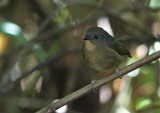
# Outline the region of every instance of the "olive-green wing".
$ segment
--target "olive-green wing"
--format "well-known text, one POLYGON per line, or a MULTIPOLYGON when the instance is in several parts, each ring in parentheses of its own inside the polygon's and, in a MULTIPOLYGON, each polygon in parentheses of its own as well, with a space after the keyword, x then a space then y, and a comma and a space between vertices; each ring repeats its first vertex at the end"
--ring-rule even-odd
POLYGON ((130 53, 120 41, 116 40, 112 40, 112 43, 111 41, 108 45, 107 43, 108 47, 109 47, 115 50, 115 52, 116 50, 118 54, 123 55, 127 55, 128 57, 132 57, 130 53))
POLYGON ((128 41, 130 40, 134 40, 132 39, 134 38, 128 35, 125 35, 115 38, 118 42, 119 41, 124 44, 128 41))

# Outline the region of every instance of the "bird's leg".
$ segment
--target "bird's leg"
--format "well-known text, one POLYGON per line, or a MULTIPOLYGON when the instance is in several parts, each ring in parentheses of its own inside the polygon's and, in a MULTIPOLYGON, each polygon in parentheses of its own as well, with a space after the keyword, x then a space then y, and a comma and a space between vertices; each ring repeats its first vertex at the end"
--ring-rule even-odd
POLYGON ((96 71, 93 76, 92 80, 95 80, 96 78, 96 73, 97 75, 98 71, 96 71))
POLYGON ((96 75, 98 72, 97 70, 94 74, 93 79, 91 81, 91 90, 95 93, 99 93, 97 92, 98 88, 93 86, 95 85, 94 84, 96 80, 95 81, 96 75))
POLYGON ((98 90, 97 92, 98 88, 94 86, 95 82, 95 80, 92 80, 91 83, 91 89, 94 93, 98 93, 98 90))
POLYGON ((116 65, 116 70, 117 78, 120 78, 121 80, 122 77, 119 73, 118 67, 116 65))

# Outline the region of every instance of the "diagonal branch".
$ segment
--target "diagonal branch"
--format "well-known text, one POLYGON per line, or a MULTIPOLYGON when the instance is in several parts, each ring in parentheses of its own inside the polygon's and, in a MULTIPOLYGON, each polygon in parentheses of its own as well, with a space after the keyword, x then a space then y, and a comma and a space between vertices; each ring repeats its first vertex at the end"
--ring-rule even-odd
MULTIPOLYGON (((36 112, 37 113, 51 113, 57 109, 68 103, 85 95, 90 92, 91 92, 91 84, 90 84, 86 86, 65 97, 58 101, 59 102, 53 103, 52 103, 44 108, 36 112)), ((160 51, 159 51, 138 61, 127 66, 119 70, 120 77, 121 76, 122 76, 138 68, 139 68, 144 65, 158 59, 159 57, 160 59, 160 51)), ((118 74, 114 73, 109 76, 102 79, 96 81, 93 87, 97 87, 98 88, 103 85, 108 83, 116 79, 117 79, 117 75, 118 74)))
POLYGON ((52 56, 45 60, 46 61, 41 62, 29 70, 21 74, 19 78, 18 78, 8 86, 3 85, 5 84, 0 83, 0 90, 1 88, 0 93, 0 98, 2 98, 5 94, 14 89, 17 87, 22 79, 28 76, 32 73, 38 70, 43 68, 49 64, 68 55, 69 54, 76 53, 80 51, 81 50, 81 46, 77 46, 77 47, 65 50, 65 51, 58 53, 57 54, 52 56))

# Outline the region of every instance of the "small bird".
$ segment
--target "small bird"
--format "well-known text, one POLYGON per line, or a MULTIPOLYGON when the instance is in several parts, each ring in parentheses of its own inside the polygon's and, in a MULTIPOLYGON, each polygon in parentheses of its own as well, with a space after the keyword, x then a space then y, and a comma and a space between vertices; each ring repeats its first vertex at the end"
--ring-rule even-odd
POLYGON ((82 48, 82 52, 84 59, 89 66, 93 69, 98 72, 100 72, 113 69, 113 68, 115 69, 114 72, 116 71, 118 75, 117 77, 121 78, 121 76, 119 76, 119 72, 118 71, 117 66, 121 64, 123 60, 123 56, 126 55, 129 57, 132 57, 130 53, 120 41, 115 39, 108 33, 103 29, 100 27, 90 27, 87 31, 83 40, 85 40, 85 41, 82 48))

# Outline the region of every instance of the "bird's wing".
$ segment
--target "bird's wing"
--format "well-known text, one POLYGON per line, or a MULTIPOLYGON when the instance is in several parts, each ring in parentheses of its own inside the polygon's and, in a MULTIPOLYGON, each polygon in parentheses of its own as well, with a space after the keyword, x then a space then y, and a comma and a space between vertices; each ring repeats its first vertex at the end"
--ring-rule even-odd
POLYGON ((132 57, 130 53, 120 41, 116 40, 112 40, 111 42, 107 44, 108 46, 109 47, 115 50, 115 52, 116 50, 118 54, 123 55, 127 55, 128 57, 132 57))
POLYGON ((124 35, 116 38, 114 38, 124 44, 125 43, 130 40, 133 40, 133 37, 128 35, 124 35))

